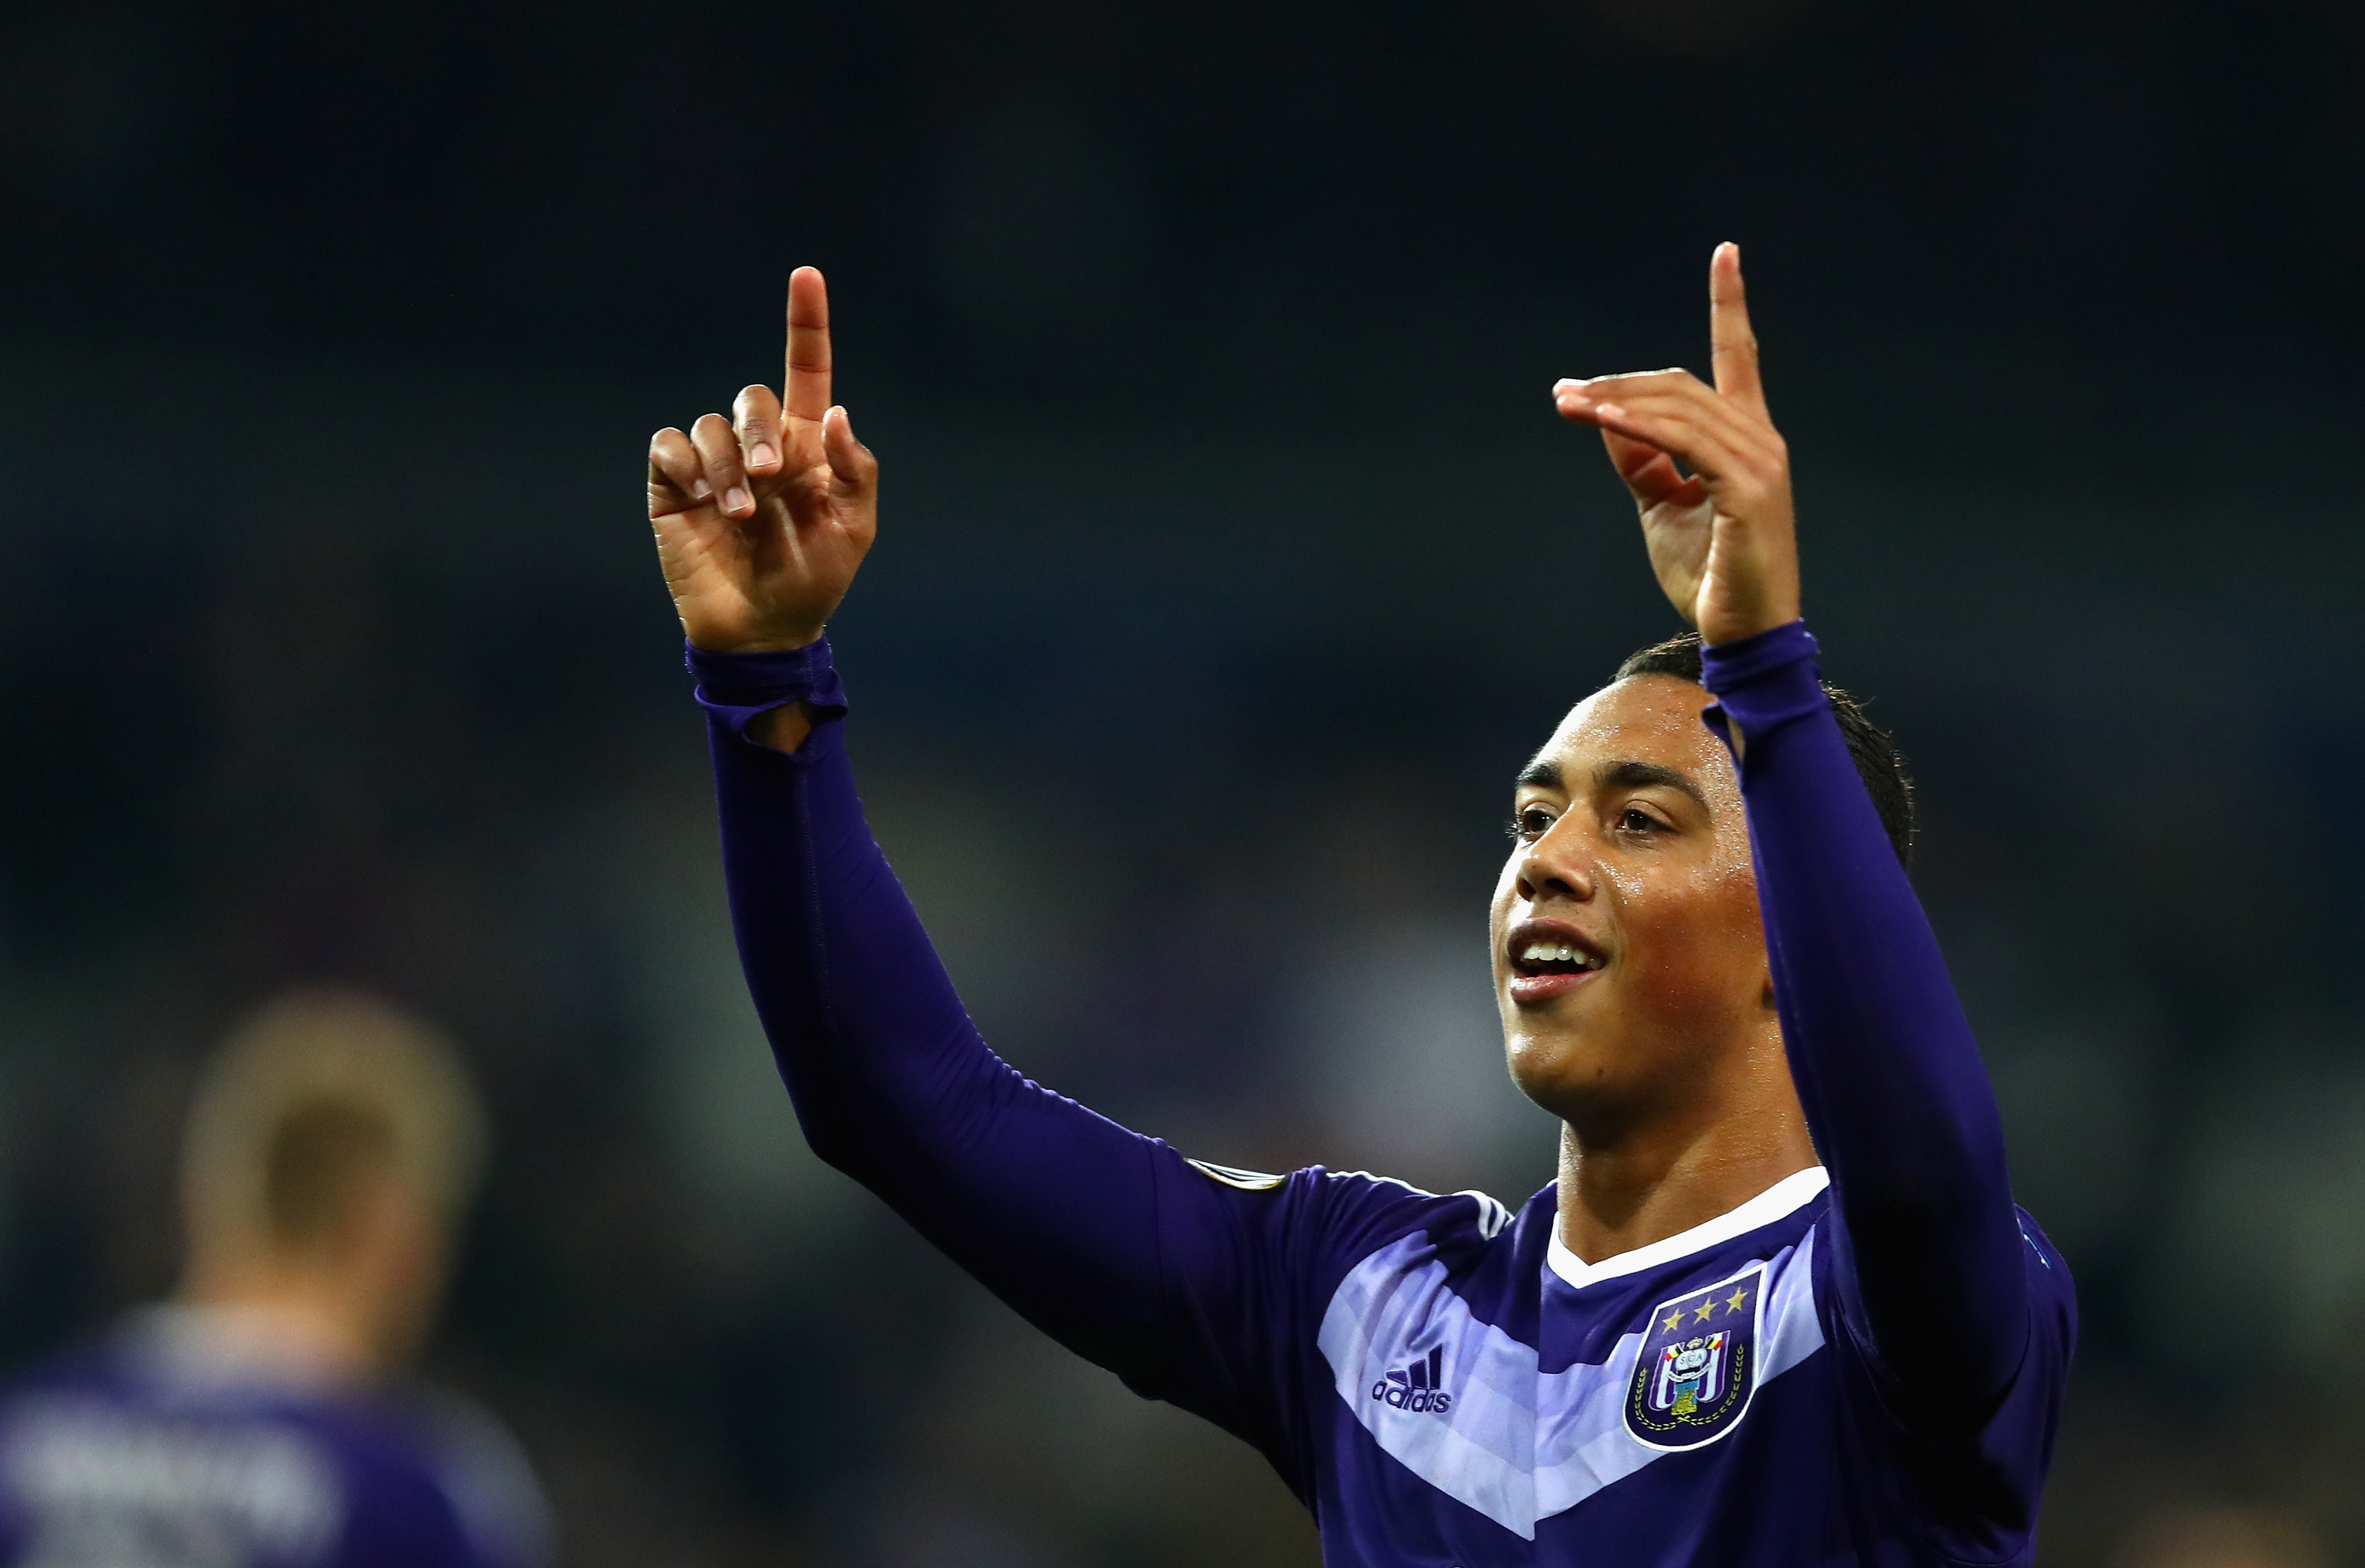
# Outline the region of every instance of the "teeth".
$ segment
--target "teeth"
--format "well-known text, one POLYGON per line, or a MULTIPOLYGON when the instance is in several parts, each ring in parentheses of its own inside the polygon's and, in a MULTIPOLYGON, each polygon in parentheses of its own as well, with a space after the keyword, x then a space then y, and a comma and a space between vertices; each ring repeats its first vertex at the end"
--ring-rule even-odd
POLYGON ((1586 969, 1595 967, 1592 958, 1572 945, 1535 942, 1529 944, 1520 956, 1521 961, 1531 963, 1553 962, 1573 963, 1586 969))

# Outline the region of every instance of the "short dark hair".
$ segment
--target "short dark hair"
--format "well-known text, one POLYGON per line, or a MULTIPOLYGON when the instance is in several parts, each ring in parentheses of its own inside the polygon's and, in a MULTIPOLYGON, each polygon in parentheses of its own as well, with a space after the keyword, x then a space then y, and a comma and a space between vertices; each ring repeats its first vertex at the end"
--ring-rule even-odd
MULTIPOLYGON (((1914 788, 1892 735, 1873 722, 1860 700, 1826 681, 1821 688, 1830 700, 1846 746, 1900 864, 1910 866, 1916 835, 1914 788)), ((1703 673, 1701 642, 1698 633, 1687 633, 1631 655, 1618 667, 1611 683, 1643 675, 1668 676, 1699 685, 1703 673)))

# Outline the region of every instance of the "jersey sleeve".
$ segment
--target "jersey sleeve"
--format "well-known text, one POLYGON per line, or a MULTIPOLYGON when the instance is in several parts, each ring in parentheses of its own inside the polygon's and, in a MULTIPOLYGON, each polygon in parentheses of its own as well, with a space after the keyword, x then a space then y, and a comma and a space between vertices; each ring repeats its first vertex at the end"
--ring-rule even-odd
POLYGON ((745 973, 805 1136, 817 1154, 880 1196, 958 1265, 1034 1324, 1144 1394, 1191 1408, 1260 1447, 1302 1496, 1310 1476, 1306 1390, 1294 1350, 1310 1340, 1307 1298, 1338 1249, 1372 1226, 1375 1193, 1317 1170, 1269 1178, 1200 1165, 1027 1080, 992 1052, 972 1023, 864 817, 846 745, 846 699, 825 641, 790 654, 689 655, 707 711, 733 921, 745 973), (803 702, 815 724, 798 751, 787 755, 746 738, 755 716, 790 701, 803 702))
POLYGON ((2010 1525, 2016 1510, 2033 1516, 2075 1332, 2074 1301, 2065 1265, 2012 1204, 2000 1115, 1975 1041, 1925 915, 1863 784, 1818 675, 1814 640, 1799 622, 1706 651, 1704 681, 1719 700, 1706 714, 1739 763, 1777 1002, 1794 1078, 1820 1154, 1830 1172, 1836 1213, 1831 1273, 1839 1321, 1867 1370, 1870 1397, 1911 1438, 1957 1456, 1967 1444, 1981 1462, 1946 1468, 1970 1512, 2010 1525))

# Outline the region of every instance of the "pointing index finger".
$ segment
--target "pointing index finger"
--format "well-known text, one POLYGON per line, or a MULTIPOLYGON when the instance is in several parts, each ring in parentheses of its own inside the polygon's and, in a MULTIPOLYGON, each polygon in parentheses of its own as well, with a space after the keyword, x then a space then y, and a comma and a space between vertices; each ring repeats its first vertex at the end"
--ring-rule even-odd
POLYGON ((786 365, 783 403, 790 420, 820 422, 831 405, 832 360, 825 282, 818 269, 801 265, 791 275, 789 291, 786 365))
POLYGON ((1767 413, 1760 378, 1758 347, 1749 319, 1738 245, 1729 241, 1719 245, 1712 257, 1710 273, 1712 378, 1719 392, 1763 419, 1767 413))

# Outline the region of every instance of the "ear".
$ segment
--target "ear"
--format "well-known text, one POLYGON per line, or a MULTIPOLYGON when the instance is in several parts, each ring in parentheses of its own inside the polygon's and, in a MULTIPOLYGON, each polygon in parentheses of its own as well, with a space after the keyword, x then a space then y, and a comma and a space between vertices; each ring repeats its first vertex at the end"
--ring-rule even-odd
POLYGON ((386 1179, 370 1203, 352 1275, 365 1304, 363 1330, 381 1367, 398 1366, 414 1352, 431 1327, 443 1290, 447 1239, 432 1209, 414 1189, 400 1181, 386 1179))

